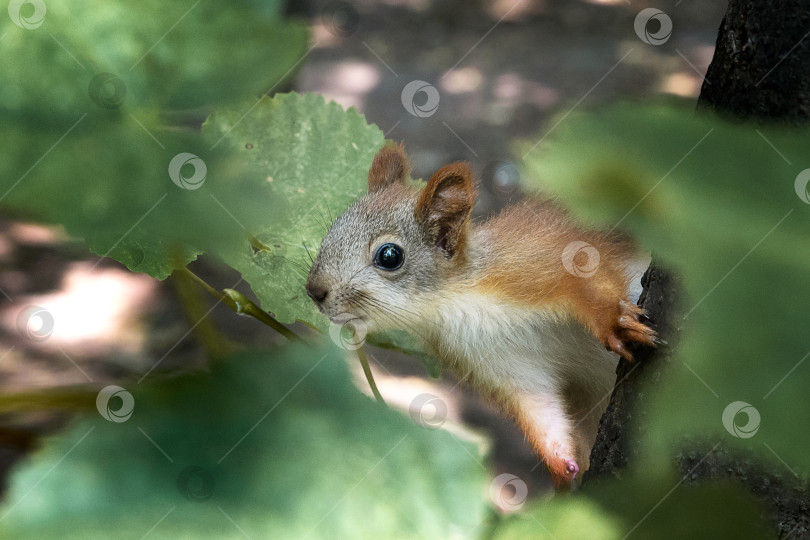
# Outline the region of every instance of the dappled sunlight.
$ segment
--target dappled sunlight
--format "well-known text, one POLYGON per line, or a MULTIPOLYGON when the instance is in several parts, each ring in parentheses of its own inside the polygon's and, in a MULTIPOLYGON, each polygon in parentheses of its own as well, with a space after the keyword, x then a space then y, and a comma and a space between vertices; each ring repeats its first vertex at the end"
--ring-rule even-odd
POLYGON ((98 268, 91 262, 71 263, 64 274, 60 288, 55 292, 27 295, 16 298, 14 304, 6 306, 0 316, 0 323, 8 334, 19 334, 33 343, 34 347, 46 350, 63 350, 68 353, 79 354, 132 354, 142 351, 146 339, 142 318, 156 292, 156 281, 150 277, 116 268, 98 268))
POLYGON ((334 100, 345 108, 354 107, 363 112, 365 96, 377 86, 381 77, 379 68, 369 63, 354 61, 345 61, 331 66, 315 66, 302 70, 300 78, 301 84, 306 86, 310 91, 315 91, 323 96, 327 101, 334 100))
POLYGON ((683 97, 696 97, 699 93, 702 81, 694 75, 684 72, 680 72, 668 76, 662 83, 662 91, 668 93, 683 97))

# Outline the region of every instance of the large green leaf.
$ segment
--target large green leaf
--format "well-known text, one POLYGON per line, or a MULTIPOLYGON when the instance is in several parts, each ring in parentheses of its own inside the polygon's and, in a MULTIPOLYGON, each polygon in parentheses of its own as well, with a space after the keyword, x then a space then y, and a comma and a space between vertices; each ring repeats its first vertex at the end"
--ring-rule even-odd
POLYGON ((807 130, 749 125, 728 125, 713 117, 696 117, 692 111, 661 107, 623 106, 599 113, 573 115, 560 126, 551 142, 529 154, 528 165, 534 176, 534 185, 558 195, 581 215, 610 227, 617 224, 630 230, 682 277, 685 290, 683 333, 667 383, 656 386, 657 406, 645 415, 648 426, 649 459, 666 460, 688 433, 753 451, 790 475, 810 472, 810 431, 806 430, 810 371, 807 322, 810 318, 808 294, 810 206, 805 184, 810 175, 810 138, 807 130))
POLYGON ((553 539, 563 540, 586 538, 590 540, 622 540, 628 538, 740 538, 753 539, 770 537, 758 516, 762 512, 740 487, 725 485, 683 485, 676 479, 664 474, 652 479, 639 474, 618 482, 589 485, 582 496, 562 497, 528 506, 519 514, 508 517, 497 528, 492 540, 553 539))
MULTIPOLYGON (((20 28, 7 16, 2 17, 0 28, 3 71, 6 80, 14 83, 0 86, 0 110, 32 110, 43 116, 73 117, 96 105, 93 98, 100 99, 110 105, 123 96, 121 106, 126 110, 148 107, 181 110, 241 101, 245 96, 257 94, 278 83, 306 51, 306 30, 304 26, 283 21, 280 16, 280 2, 232 1, 227 3, 192 0, 169 2, 150 0, 135 2, 100 0, 69 0, 60 2, 45 2, 46 10, 41 26, 31 29, 20 28), (91 81, 100 73, 111 73, 123 83, 125 95, 112 97, 113 87, 109 86, 92 96, 91 81)), ((23 16, 32 13, 34 2, 21 5, 23 16)))
MULTIPOLYGON (((211 144, 189 128, 203 120, 202 107, 230 103, 255 102, 260 93, 284 80, 303 56, 306 43, 305 27, 280 20, 278 2, 261 3, 244 0, 226 5, 207 2, 170 3, 151 1, 137 3, 96 1, 49 3, 40 27, 27 30, 16 26, 10 17, 3 17, 0 28, 3 71, 8 83, 0 86, 0 205, 7 212, 65 226, 68 233, 83 238, 96 253, 116 258, 132 269, 162 278, 203 250, 239 240, 245 233, 222 208, 263 204, 264 209, 274 204, 268 189, 252 179, 240 179, 236 156, 214 151, 211 144), (186 153, 200 157, 208 172, 198 189, 183 189, 173 183, 169 169, 174 157, 186 153)), ((22 4, 22 15, 29 18, 37 2, 22 4)), ((187 164, 182 176, 191 176, 197 169, 187 164)))
MULTIPOLYGON (((128 421, 110 422, 95 413, 76 422, 65 435, 54 437, 13 473, 10 491, 0 512, 0 535, 7 538, 141 538, 148 534, 148 538, 469 538, 484 517, 486 479, 466 445, 446 432, 417 427, 411 420, 372 401, 354 388, 339 350, 288 349, 274 354, 254 352, 224 359, 206 372, 162 382, 127 385, 134 399, 134 410, 128 421)), ((111 410, 119 410, 122 402, 110 402, 111 410)))
POLYGON ((210 140, 219 141, 217 149, 239 157, 246 165, 246 174, 267 186, 276 201, 283 201, 283 205, 266 209, 258 215, 236 207, 230 209, 236 219, 245 225, 249 232, 269 248, 254 253, 246 239, 220 255, 226 262, 241 272, 259 298, 263 307, 283 322, 292 322, 297 319, 320 325, 324 321, 316 313, 304 290, 307 269, 332 219, 341 213, 366 190, 367 173, 376 150, 383 145, 384 136, 376 126, 367 124, 364 118, 353 109, 345 111, 334 102, 326 103, 320 96, 291 94, 262 99, 243 120, 244 109, 217 110, 204 125, 204 133, 210 140))

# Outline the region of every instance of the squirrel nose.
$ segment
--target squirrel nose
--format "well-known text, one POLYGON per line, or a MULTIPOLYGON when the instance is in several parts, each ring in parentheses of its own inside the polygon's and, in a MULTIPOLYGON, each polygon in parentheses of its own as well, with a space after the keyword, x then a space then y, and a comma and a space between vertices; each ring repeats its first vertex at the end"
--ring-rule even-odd
POLYGON ((319 285, 313 284, 307 284, 306 290, 309 297, 314 301, 319 304, 324 301, 328 294, 328 290, 324 287, 319 285))

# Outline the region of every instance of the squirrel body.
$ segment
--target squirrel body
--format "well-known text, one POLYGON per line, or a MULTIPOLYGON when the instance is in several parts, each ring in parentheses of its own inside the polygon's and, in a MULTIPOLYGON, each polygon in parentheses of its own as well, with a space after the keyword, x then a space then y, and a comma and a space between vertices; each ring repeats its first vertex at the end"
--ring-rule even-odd
POLYGON ((642 310, 629 301, 635 257, 633 247, 620 237, 582 228, 551 202, 529 199, 514 205, 479 226, 469 222, 475 195, 469 165, 457 162, 439 169, 421 191, 406 185, 409 165, 402 146, 387 146, 376 155, 369 174, 369 193, 337 219, 324 239, 307 281, 307 293, 332 321, 345 320, 346 315, 363 320, 369 331, 397 328, 409 331, 435 356, 443 368, 464 379, 518 422, 536 452, 545 462, 556 485, 567 486, 581 470, 587 470, 589 452, 615 380, 616 354, 632 359, 627 343, 655 344, 655 333, 639 320, 642 310))

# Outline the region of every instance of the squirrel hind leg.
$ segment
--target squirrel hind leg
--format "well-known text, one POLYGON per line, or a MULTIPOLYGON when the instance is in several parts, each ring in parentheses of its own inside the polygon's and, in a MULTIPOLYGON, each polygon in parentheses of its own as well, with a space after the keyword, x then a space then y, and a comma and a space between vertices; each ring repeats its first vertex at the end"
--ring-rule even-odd
POLYGON ((516 416, 528 440, 549 471, 556 490, 568 490, 572 482, 587 469, 587 456, 582 456, 578 450, 574 435, 575 426, 567 412, 563 396, 549 394, 522 396, 515 401, 516 416))

